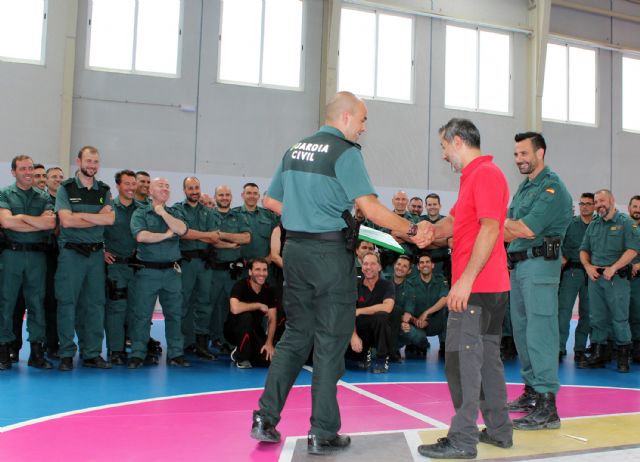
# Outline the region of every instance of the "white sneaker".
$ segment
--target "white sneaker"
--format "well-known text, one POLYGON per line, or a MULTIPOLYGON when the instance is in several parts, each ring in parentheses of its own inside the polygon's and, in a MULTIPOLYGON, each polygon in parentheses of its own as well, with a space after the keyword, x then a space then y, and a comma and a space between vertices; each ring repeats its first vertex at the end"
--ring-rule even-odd
POLYGON ((230 355, 230 357, 235 366, 240 369, 245 369, 252 368, 252 364, 247 360, 238 361, 236 358, 237 348, 238 347, 234 348, 230 355))

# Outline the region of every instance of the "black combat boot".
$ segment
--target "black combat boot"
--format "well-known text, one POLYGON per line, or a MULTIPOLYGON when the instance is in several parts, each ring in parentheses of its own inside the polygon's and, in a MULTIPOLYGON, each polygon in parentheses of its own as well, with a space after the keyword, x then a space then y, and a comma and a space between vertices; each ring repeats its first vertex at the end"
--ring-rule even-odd
POLYGON ((209 351, 208 346, 208 335, 196 335, 195 353, 197 357, 208 360, 214 360, 218 358, 215 355, 209 351))
POLYGON ((599 368, 604 368, 609 360, 606 357, 606 345, 600 344, 594 344, 592 350, 592 355, 583 361, 578 363, 577 367, 582 369, 599 368))
POLYGON ((528 385, 525 385, 523 394, 514 400, 509 402, 508 403, 508 412, 529 412, 533 410, 536 404, 537 399, 538 395, 532 387, 528 385))
POLYGON ((501 340, 500 352, 501 358, 504 361, 515 359, 517 352, 514 340, 512 336, 503 336, 501 340))
POLYGON ((30 342, 31 350, 30 355, 28 361, 28 366, 40 369, 52 369, 52 364, 44 358, 44 350, 42 344, 38 342, 30 342))
POLYGON ((10 356, 9 345, 8 343, 0 343, 0 370, 7 370, 11 369, 12 365, 10 356))
POLYGON ((634 341, 633 344, 632 354, 632 358, 633 362, 638 363, 640 363, 640 341, 634 341))
POLYGON ((631 345, 624 345, 618 347, 617 363, 617 372, 628 373, 630 370, 630 363, 631 345))
POLYGON ((533 411, 524 417, 513 420, 513 428, 520 430, 528 430, 555 429, 560 428, 561 422, 557 412, 555 400, 555 395, 550 392, 537 394, 537 400, 533 411))

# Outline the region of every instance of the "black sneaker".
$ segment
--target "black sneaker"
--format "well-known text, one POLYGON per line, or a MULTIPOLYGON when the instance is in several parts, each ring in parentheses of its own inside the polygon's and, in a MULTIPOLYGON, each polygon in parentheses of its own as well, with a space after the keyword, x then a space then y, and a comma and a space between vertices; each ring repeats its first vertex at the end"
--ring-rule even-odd
POLYGON ((110 353, 110 361, 112 365, 121 366, 127 365, 127 356, 125 352, 117 352, 115 351, 110 353))
POLYGON ((510 412, 529 412, 534 409, 537 401, 538 395, 532 387, 528 385, 525 385, 523 393, 519 397, 514 400, 507 403, 509 413, 510 412))
POLYGON ((279 443, 281 439, 280 433, 276 430, 275 426, 265 421, 265 420, 259 413, 259 411, 253 411, 252 427, 250 435, 252 438, 261 442, 270 443, 279 443))
POLYGON ((135 369, 142 368, 144 364, 144 361, 140 358, 136 357, 132 357, 128 359, 127 366, 128 369, 135 369))
POLYGON ((190 363, 186 360, 184 356, 179 356, 173 358, 167 359, 167 362, 168 366, 175 367, 179 367, 184 368, 191 367, 190 363))
POLYGON ((69 371, 73 370, 74 366, 73 365, 73 358, 71 357, 61 357, 58 369, 60 371, 69 371))
POLYGON ((479 437, 479 441, 483 443, 492 445, 500 448, 507 449, 513 447, 513 440, 511 439, 503 441, 496 440, 489 435, 486 428, 480 432, 479 437))
POLYGON ((388 373, 389 371, 389 363, 387 358, 381 359, 383 358, 377 358, 373 363, 371 367, 371 372, 375 374, 388 373))
POLYGON ((437 443, 429 445, 419 445, 418 450, 419 454, 426 457, 438 459, 475 459, 477 455, 477 450, 470 451, 466 451, 455 447, 447 437, 437 439, 437 443))

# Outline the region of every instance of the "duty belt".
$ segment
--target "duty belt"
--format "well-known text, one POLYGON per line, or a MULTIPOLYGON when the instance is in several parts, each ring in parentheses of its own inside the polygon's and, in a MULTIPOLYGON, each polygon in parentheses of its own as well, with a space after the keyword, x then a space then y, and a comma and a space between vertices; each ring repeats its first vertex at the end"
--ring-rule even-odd
POLYGON ((337 231, 317 233, 310 233, 304 232, 292 231, 286 230, 286 236, 288 240, 288 238, 301 239, 306 239, 328 241, 343 242, 345 239, 344 233, 341 231, 337 231))
POLYGON ((196 258, 204 260, 208 258, 207 257, 209 253, 206 249, 198 249, 196 250, 189 250, 181 251, 182 258, 186 259, 185 260, 189 261, 196 258))
POLYGON ((178 264, 176 261, 166 262, 154 262, 138 261, 139 265, 140 263, 141 268, 150 269, 164 270, 165 269, 175 268, 178 264))
POLYGON ((47 252, 48 248, 47 244, 43 243, 29 243, 7 242, 7 250, 18 251, 26 251, 43 252, 47 252))
POLYGON ((584 266, 579 262, 570 261, 566 263, 562 270, 562 271, 566 271, 570 269, 579 269, 584 270, 584 266))
MULTIPOLYGON (((631 269, 629 265, 628 265, 621 268, 615 272, 615 275, 618 275, 620 278, 625 279, 631 279, 632 277, 632 273, 631 269)), ((599 274, 603 274, 606 268, 600 267, 601 268, 596 268, 596 270, 599 274)))
POLYGON ((544 255, 544 246, 537 247, 531 248, 531 256, 529 256, 528 250, 516 252, 507 253, 508 262, 510 263, 511 267, 514 267, 516 263, 526 260, 530 258, 536 258, 544 255))
POLYGON ((113 263, 116 264, 123 264, 131 266, 142 266, 140 261, 134 256, 126 257, 121 257, 113 255, 114 260, 113 263))
POLYGON ((80 243, 73 243, 67 242, 64 246, 65 249, 73 250, 82 255, 86 257, 89 257, 91 253, 96 252, 103 249, 104 245, 102 242, 98 243, 86 243, 88 244, 80 243))

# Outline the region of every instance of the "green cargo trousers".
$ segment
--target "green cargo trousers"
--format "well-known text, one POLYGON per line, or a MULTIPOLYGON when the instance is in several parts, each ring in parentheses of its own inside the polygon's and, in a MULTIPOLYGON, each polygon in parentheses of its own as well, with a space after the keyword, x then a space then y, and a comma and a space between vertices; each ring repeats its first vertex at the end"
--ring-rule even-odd
POLYGON ((583 269, 575 268, 570 268, 562 273, 558 294, 559 347, 561 352, 566 352, 566 344, 569 336, 570 326, 570 322, 576 297, 579 295, 579 320, 575 332, 574 352, 584 351, 590 331, 589 312, 589 304, 586 273, 583 269))
POLYGON ((4 268, 0 281, 0 343, 8 343, 16 340, 13 331, 13 313, 19 294, 19 290, 23 290, 26 305, 28 309, 27 322, 27 328, 29 335, 29 342, 45 342, 45 322, 44 299, 46 275, 46 257, 44 252, 5 250, 0 257, 4 268))
POLYGON ((182 275, 182 291, 183 295, 182 316, 182 329, 185 346, 194 345, 196 335, 209 335, 209 321, 211 317, 212 308, 210 292, 211 291, 213 270, 205 268, 205 262, 199 258, 194 258, 189 261, 184 259, 181 261, 182 275))
POLYGON ((59 354, 61 358, 74 356, 77 350, 74 340, 74 334, 77 329, 82 359, 92 359, 101 354, 104 331, 105 307, 105 265, 102 251, 93 252, 86 257, 73 250, 61 248, 58 261, 58 266, 55 278, 55 292, 58 305, 57 317, 59 342, 59 354))
POLYGON ((183 334, 181 329, 182 309, 182 286, 181 275, 174 268, 162 269, 143 268, 136 272, 135 285, 134 321, 131 332, 132 345, 130 357, 144 359, 147 353, 147 346, 150 335, 150 325, 156 301, 158 297, 165 320, 165 335, 167 343, 167 358, 171 359, 184 354, 183 334))
POLYGON ((105 328, 107 343, 107 348, 112 352, 124 352, 125 348, 125 325, 130 325, 134 310, 134 301, 135 279, 134 269, 125 264, 117 263, 107 265, 107 302, 105 320, 105 328))
POLYGON ((631 332, 633 342, 640 342, 640 277, 635 277, 630 282, 630 298, 629 317, 629 321, 631 332))
POLYGON ((539 257, 525 260, 517 263, 510 276, 511 282, 510 308, 514 339, 521 364, 521 372, 524 382, 535 389, 538 393, 557 393, 560 386, 558 375, 559 338, 558 317, 558 290, 560 275, 560 260, 546 260, 539 257))
POLYGON ((285 283, 283 303, 287 319, 284 335, 278 344, 266 380, 265 389, 259 401, 260 413, 264 419, 274 425, 279 422, 284 404, 292 386, 313 347, 312 409, 310 433, 323 438, 334 438, 341 426, 340 413, 337 400, 337 383, 345 369, 344 357, 355 323, 355 307, 357 295, 355 266, 353 254, 347 251, 343 242, 288 238, 283 254, 285 283))
POLYGON ((590 322, 592 329, 592 343, 599 344, 606 344, 609 337, 613 337, 617 345, 623 346, 631 344, 631 332, 629 324, 630 285, 628 279, 615 275, 612 280, 608 281, 601 275, 597 281, 588 280, 590 322))

